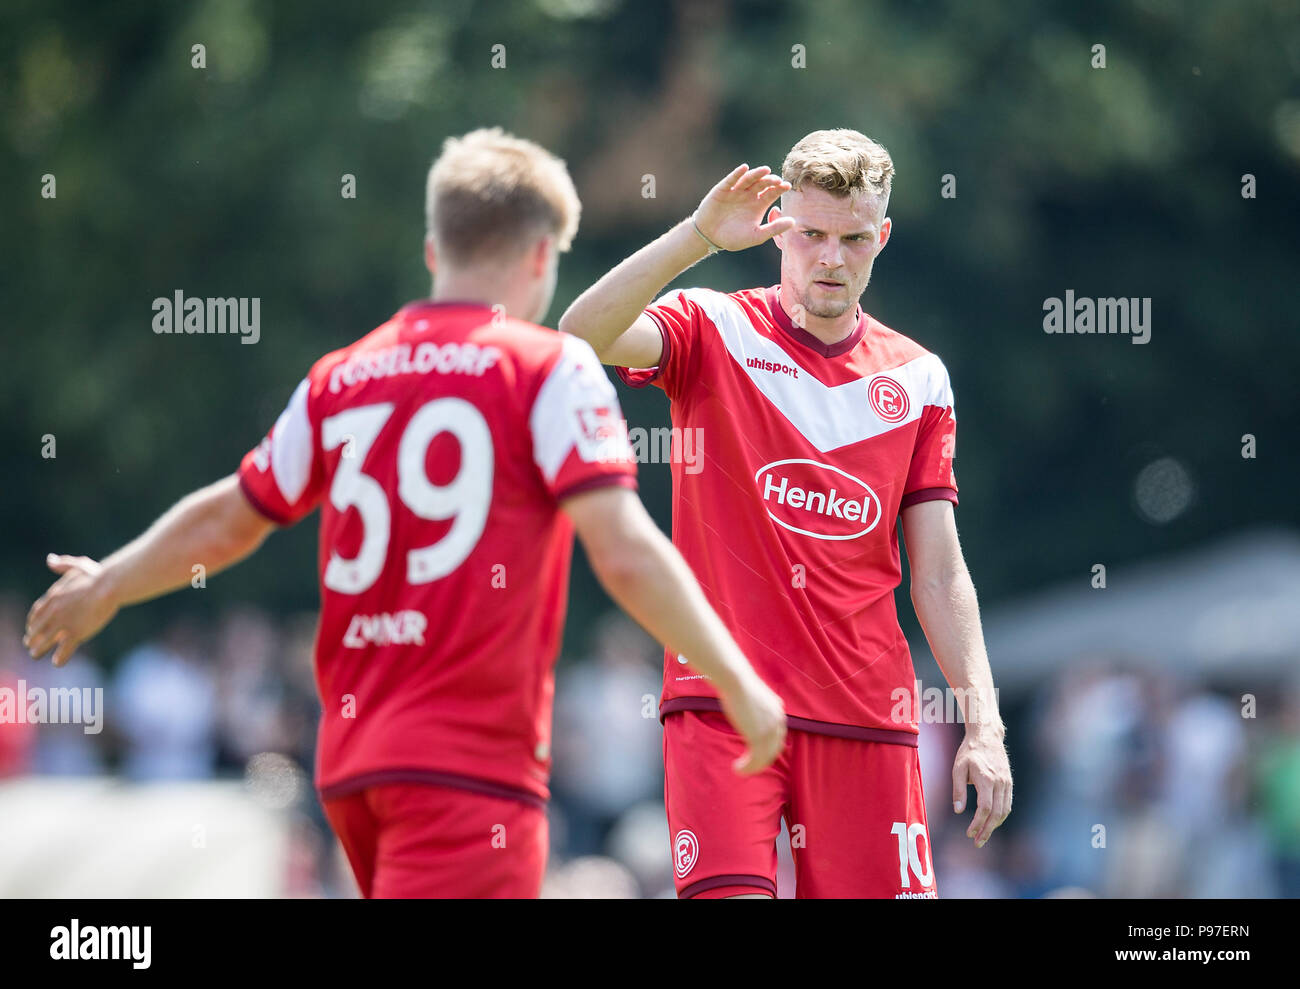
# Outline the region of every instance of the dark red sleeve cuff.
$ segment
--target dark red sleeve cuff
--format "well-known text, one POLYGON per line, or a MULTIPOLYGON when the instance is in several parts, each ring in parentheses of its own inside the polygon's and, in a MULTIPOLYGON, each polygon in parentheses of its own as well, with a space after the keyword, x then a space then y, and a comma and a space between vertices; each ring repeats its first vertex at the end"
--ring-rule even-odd
POLYGON ((626 473, 616 473, 614 474, 600 474, 574 483, 556 493, 555 497, 558 502, 573 496, 603 487, 618 485, 629 488, 633 491, 637 490, 637 481, 635 475, 626 473))
POLYGON ((900 511, 913 505, 932 500, 946 500, 952 502, 955 507, 958 503, 958 497, 955 489, 948 487, 934 487, 914 491, 904 495, 900 503, 900 511))
POLYGON ((245 474, 241 470, 238 475, 239 485, 246 500, 253 509, 273 523, 282 527, 288 526, 290 522, 287 518, 272 510, 260 499, 254 494, 246 480, 245 474))

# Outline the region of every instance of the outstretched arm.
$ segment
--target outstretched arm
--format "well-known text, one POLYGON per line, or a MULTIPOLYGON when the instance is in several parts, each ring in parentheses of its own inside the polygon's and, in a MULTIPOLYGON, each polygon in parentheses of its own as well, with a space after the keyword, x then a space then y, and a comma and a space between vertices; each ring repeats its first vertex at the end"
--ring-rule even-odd
POLYGON ((252 553, 275 525, 251 507, 239 486, 237 475, 231 475, 183 498, 137 538, 100 563, 88 558, 49 554, 46 561, 51 570, 62 575, 32 607, 28 615, 24 644, 35 659, 54 648, 53 665, 63 666, 78 646, 98 633, 123 606, 154 598, 191 583, 194 565, 201 564, 209 575, 221 571, 252 553))
POLYGON ((901 517, 911 576, 911 597, 915 610, 939 666, 960 704, 967 728, 953 766, 953 810, 960 814, 965 806, 967 785, 976 786, 978 807, 966 834, 981 848, 1011 812, 1012 778, 1004 744, 1005 728, 999 712, 993 679, 984 643, 975 591, 958 540, 952 503, 934 499, 905 508, 901 517))
POLYGON ((560 319, 559 329, 588 341, 603 363, 640 368, 657 366, 662 358, 662 341, 655 322, 643 312, 672 280, 711 252, 705 238, 721 249, 735 251, 755 246, 793 227, 796 221, 787 217, 763 223, 767 210, 789 186, 766 166, 754 169, 742 164, 718 183, 702 201, 695 214, 619 264, 578 297, 560 319))

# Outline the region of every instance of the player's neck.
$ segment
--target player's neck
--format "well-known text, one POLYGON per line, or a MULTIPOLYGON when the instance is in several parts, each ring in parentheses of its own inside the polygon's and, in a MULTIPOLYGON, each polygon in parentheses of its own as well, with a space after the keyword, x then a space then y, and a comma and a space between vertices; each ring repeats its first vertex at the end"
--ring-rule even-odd
POLYGON ((478 304, 490 307, 498 305, 505 305, 505 300, 500 298, 498 294, 477 290, 470 286, 461 287, 445 284, 439 284, 434 287, 430 297, 432 301, 442 303, 454 302, 478 304))
POLYGON ((857 305, 840 316, 831 318, 815 316, 805 310, 797 303, 793 304, 797 312, 791 312, 787 294, 783 292, 779 295, 780 305, 792 324, 804 330, 825 345, 832 346, 845 340, 856 331, 861 315, 861 308, 857 305))
POLYGON ((432 302, 455 302, 479 304, 491 308, 501 307, 508 316, 519 318, 524 307, 521 299, 515 297, 515 293, 503 289, 503 281, 507 286, 509 282, 498 274, 494 277, 478 275, 472 272, 444 272, 435 279, 431 294, 432 302))
POLYGON ((859 315, 856 310, 834 319, 829 319, 806 315, 804 329, 828 347, 837 344, 847 339, 856 330, 859 319, 859 315))

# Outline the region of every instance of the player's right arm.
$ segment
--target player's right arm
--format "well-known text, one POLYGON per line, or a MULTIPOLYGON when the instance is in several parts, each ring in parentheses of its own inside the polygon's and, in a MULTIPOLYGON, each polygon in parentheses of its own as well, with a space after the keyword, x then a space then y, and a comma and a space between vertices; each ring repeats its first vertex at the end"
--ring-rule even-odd
POLYGON ((687 563, 649 517, 638 497, 627 488, 608 486, 563 499, 560 506, 572 521, 595 573, 611 597, 650 633, 672 651, 689 658, 690 665, 711 679, 730 723, 745 738, 749 751, 735 764, 738 773, 756 773, 776 760, 784 745, 786 719, 780 698, 761 680, 706 599, 687 563))
POLYGON ((271 431, 259 446, 246 455, 239 471, 184 497, 142 534, 104 560, 49 554, 47 566, 61 576, 29 610, 24 644, 35 659, 54 648, 53 665, 64 666, 77 647, 97 634, 123 606, 150 600, 191 583, 198 564, 211 576, 243 559, 257 549, 276 525, 292 525, 314 508, 322 488, 308 406, 309 380, 303 379, 271 431))
POLYGON ((253 553, 275 525, 251 507, 241 489, 236 475, 232 475, 186 496, 156 521, 146 532, 101 562, 84 557, 49 554, 46 565, 61 576, 29 610, 24 642, 34 659, 54 648, 53 665, 64 666, 78 646, 96 635, 123 606, 146 601, 192 583, 194 564, 201 564, 213 575, 253 553))
POLYGON ((754 169, 742 164, 710 190, 693 215, 619 264, 578 297, 560 319, 559 329, 588 341, 603 363, 632 368, 657 367, 664 353, 658 325, 644 311, 671 281, 710 253, 704 237, 722 249, 735 251, 758 245, 796 225, 793 217, 784 217, 770 223, 762 223, 768 209, 789 186, 766 166, 754 169))

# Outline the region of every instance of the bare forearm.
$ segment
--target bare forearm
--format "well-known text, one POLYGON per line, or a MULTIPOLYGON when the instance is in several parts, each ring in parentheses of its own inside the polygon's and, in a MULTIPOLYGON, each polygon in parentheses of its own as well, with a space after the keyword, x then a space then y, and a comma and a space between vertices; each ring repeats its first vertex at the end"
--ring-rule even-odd
POLYGON ((245 557, 259 546, 266 532, 251 531, 232 520, 228 505, 233 496, 243 497, 237 492, 237 481, 232 475, 186 496, 160 517, 140 536, 104 560, 102 578, 115 603, 123 606, 151 599, 191 583, 199 564, 206 575, 215 574, 245 557))
POLYGON ((692 572, 671 543, 657 531, 629 543, 625 555, 617 566, 597 567, 597 575, 616 602, 671 651, 687 658, 692 668, 713 680, 720 691, 731 692, 754 673, 733 638, 708 604, 692 572))
POLYGON ((690 569, 666 537, 659 531, 634 493, 623 487, 610 486, 581 493, 561 501, 561 508, 571 519, 594 571, 611 597, 633 618, 672 651, 686 657, 693 669, 712 679, 728 722, 744 737, 749 749, 735 765, 736 772, 751 774, 771 764, 781 751, 787 727, 781 699, 761 680, 710 606, 690 569))
POLYGON ((627 258, 579 296, 561 318, 559 329, 585 339, 599 356, 627 330, 668 284, 684 271, 707 256, 708 249, 687 219, 678 224, 656 240, 627 258))
POLYGON ((965 567, 939 578, 914 581, 912 589, 913 605, 936 660, 950 687, 956 692, 968 727, 990 728, 999 733, 1004 732, 984 641, 975 589, 965 567))

